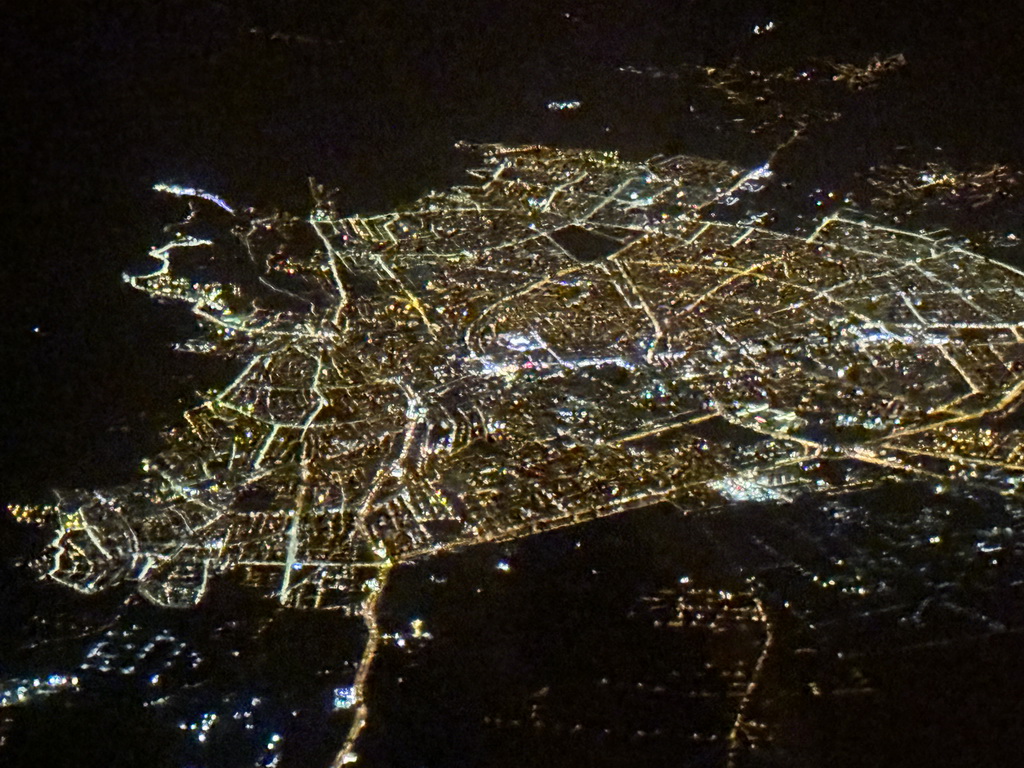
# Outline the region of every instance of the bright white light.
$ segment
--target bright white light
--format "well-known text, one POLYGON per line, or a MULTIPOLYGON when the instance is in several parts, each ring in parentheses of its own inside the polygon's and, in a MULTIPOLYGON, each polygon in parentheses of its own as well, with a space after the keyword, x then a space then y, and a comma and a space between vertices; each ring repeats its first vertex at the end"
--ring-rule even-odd
POLYGON ((356 702, 356 694, 355 690, 352 686, 338 687, 334 690, 333 707, 336 710, 346 710, 352 708, 356 702))
POLYGON ((198 197, 214 203, 230 213, 234 213, 234 210, 221 198, 217 196, 199 189, 159 183, 153 186, 153 190, 167 193, 179 197, 198 197))

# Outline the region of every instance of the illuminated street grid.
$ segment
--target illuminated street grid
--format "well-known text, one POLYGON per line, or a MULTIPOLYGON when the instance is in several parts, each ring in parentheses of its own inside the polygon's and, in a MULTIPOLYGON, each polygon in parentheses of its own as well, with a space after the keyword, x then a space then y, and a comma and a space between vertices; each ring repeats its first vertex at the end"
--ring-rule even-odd
MULTIPOLYGON (((187 414, 133 487, 80 495, 61 504, 50 576, 87 593, 127 577, 158 604, 188 606, 199 600, 211 575, 229 572, 291 606, 361 608, 371 636, 349 700, 356 721, 343 763, 366 716, 362 687, 377 644, 376 601, 394 564, 471 544, 507 540, 665 501, 693 511, 736 502, 786 500, 806 493, 839 494, 893 477, 919 478, 943 487, 976 486, 1011 497, 1018 489, 1024 443, 1010 421, 1024 390, 1024 274, 943 241, 837 216, 826 219, 807 238, 709 219, 711 208, 755 191, 773 175, 769 167, 739 173, 720 163, 684 156, 629 163, 610 153, 486 145, 474 185, 428 195, 394 214, 344 217, 323 201, 306 220, 277 217, 255 221, 244 238, 270 286, 310 299, 309 310, 272 310, 246 287, 193 283, 179 261, 215 254, 217 246, 186 233, 154 253, 159 269, 128 281, 153 296, 189 302, 209 330, 208 347, 239 361, 239 377, 187 414)), ((55 510, 17 509, 25 519, 52 514, 55 510)), ((227 205, 209 195, 201 206, 227 205)))

